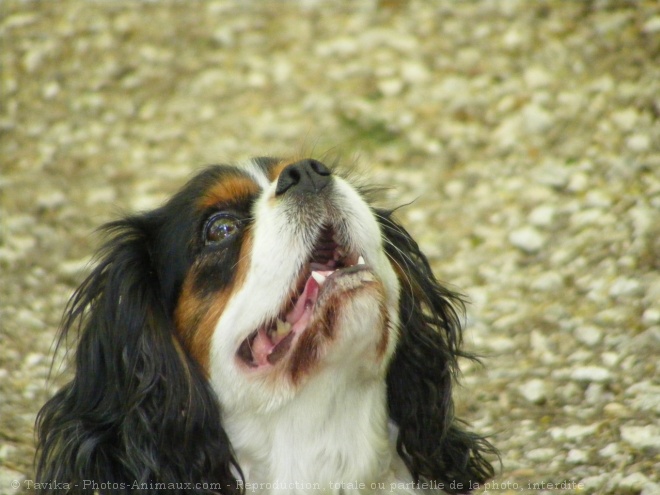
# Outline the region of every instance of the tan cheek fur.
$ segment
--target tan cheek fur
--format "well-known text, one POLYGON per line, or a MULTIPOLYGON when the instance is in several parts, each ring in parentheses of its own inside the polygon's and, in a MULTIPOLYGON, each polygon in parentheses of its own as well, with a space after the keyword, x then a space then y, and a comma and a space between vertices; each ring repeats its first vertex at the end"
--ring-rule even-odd
POLYGON ((230 299, 242 286, 245 280, 249 269, 252 244, 251 232, 249 230, 244 233, 240 254, 240 262, 236 267, 236 272, 231 283, 221 291, 202 298, 196 293, 194 288, 197 277, 203 276, 204 267, 201 263, 193 266, 185 279, 175 312, 175 319, 177 331, 187 351, 199 364, 208 377, 211 343, 216 326, 230 299))

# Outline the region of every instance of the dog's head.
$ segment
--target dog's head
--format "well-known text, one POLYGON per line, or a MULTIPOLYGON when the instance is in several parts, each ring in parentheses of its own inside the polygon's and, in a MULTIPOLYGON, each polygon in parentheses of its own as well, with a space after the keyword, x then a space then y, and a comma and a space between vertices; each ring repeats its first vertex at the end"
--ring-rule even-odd
POLYGON ((308 159, 297 161, 258 158, 237 166, 213 166, 198 175, 160 209, 108 224, 109 237, 95 269, 74 295, 65 318, 64 334, 73 327, 81 328, 74 380, 46 404, 40 415, 39 478, 81 482, 85 480, 124 483, 128 480, 214 482, 219 492, 240 491, 239 479, 255 445, 267 450, 282 412, 304 415, 327 404, 318 398, 326 395, 341 402, 349 389, 358 390, 375 410, 376 431, 387 431, 388 416, 396 431, 396 451, 414 478, 466 484, 492 477, 492 469, 481 453, 492 448, 481 438, 456 427, 450 390, 460 354, 460 327, 454 307, 461 299, 437 283, 423 254, 408 233, 392 219, 391 212, 371 207, 357 189, 319 161, 308 159))
POLYGON ((399 282, 383 249, 383 240, 375 215, 355 190, 318 161, 306 160, 293 163, 260 160, 243 169, 219 168, 210 172, 214 184, 197 199, 193 208, 195 231, 186 245, 190 263, 179 276, 181 289, 174 308, 176 326, 184 346, 208 374, 224 407, 241 409, 274 407, 295 397, 299 388, 322 372, 382 375, 394 348, 398 316, 399 282))

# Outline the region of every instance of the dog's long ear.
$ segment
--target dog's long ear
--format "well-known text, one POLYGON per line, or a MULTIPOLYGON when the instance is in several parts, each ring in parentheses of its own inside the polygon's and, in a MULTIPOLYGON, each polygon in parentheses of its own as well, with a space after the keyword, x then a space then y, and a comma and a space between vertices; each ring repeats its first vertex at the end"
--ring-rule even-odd
POLYGON ((387 376, 389 416, 398 426, 397 450, 416 481, 423 479, 443 482, 446 491, 457 493, 468 492, 470 484, 481 483, 493 476, 494 470, 483 454, 496 454, 496 450, 484 438, 462 429, 460 421, 455 418, 452 396, 452 386, 458 370, 457 357, 471 357, 461 351, 461 326, 455 307, 462 308, 463 302, 460 296, 441 286, 434 277, 427 259, 409 233, 392 219, 391 212, 377 211, 386 245, 385 249, 399 277, 401 285, 400 308, 400 338, 387 376))
POLYGON ((167 293, 155 267, 152 242, 159 228, 160 216, 155 213, 132 217, 105 226, 109 239, 101 253, 97 266, 73 296, 64 317, 60 343, 71 333, 78 333, 78 345, 75 360, 75 378, 42 407, 37 419, 38 445, 36 468, 38 481, 70 483, 72 492, 129 493, 142 483, 154 483, 148 491, 165 486, 168 493, 238 493, 235 475, 241 472, 234 460, 229 442, 221 424, 220 413, 215 396, 198 366, 179 345, 172 320, 172 309, 166 305, 175 297, 167 293), (185 482, 194 483, 200 489, 186 489, 185 482))

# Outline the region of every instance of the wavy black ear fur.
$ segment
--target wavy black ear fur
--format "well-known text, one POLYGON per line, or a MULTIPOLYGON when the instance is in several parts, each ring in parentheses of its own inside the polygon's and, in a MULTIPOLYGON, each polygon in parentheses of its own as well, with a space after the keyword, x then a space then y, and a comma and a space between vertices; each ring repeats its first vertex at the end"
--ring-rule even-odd
POLYGON ((178 344, 172 317, 177 288, 176 272, 184 267, 169 266, 167 278, 160 269, 171 254, 155 251, 154 245, 168 245, 163 237, 181 231, 164 224, 164 218, 178 217, 164 208, 178 208, 182 205, 172 204, 149 214, 131 217, 105 226, 109 237, 96 267, 74 295, 65 314, 60 343, 70 333, 79 333, 75 362, 75 378, 42 407, 37 420, 38 442, 36 477, 40 483, 68 483, 68 491, 54 488, 44 493, 130 493, 138 486, 149 492, 162 489, 166 493, 238 493, 235 473, 240 473, 221 423, 217 400, 198 366, 178 344))
POLYGON ((407 231, 393 220, 390 211, 377 211, 386 244, 386 252, 392 261, 401 281, 400 318, 400 339, 387 376, 388 404, 391 418, 398 426, 397 450, 416 481, 431 480, 441 482, 448 493, 468 493, 472 487, 494 476, 494 470, 484 454, 498 455, 496 449, 484 438, 462 429, 460 420, 454 417, 452 387, 458 371, 458 357, 472 357, 461 350, 461 326, 455 307, 463 307, 461 296, 441 286, 434 277, 427 259, 407 231))

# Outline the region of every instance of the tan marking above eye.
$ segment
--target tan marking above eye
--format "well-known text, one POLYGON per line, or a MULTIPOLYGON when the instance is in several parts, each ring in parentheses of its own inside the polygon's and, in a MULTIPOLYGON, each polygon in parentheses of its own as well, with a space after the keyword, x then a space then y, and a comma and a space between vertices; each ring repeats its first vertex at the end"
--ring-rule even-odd
POLYGON ((226 177, 219 181, 208 189, 201 199, 199 206, 201 210, 207 209, 220 204, 230 204, 242 199, 248 198, 259 193, 259 186, 248 177, 238 175, 233 177, 226 177))

